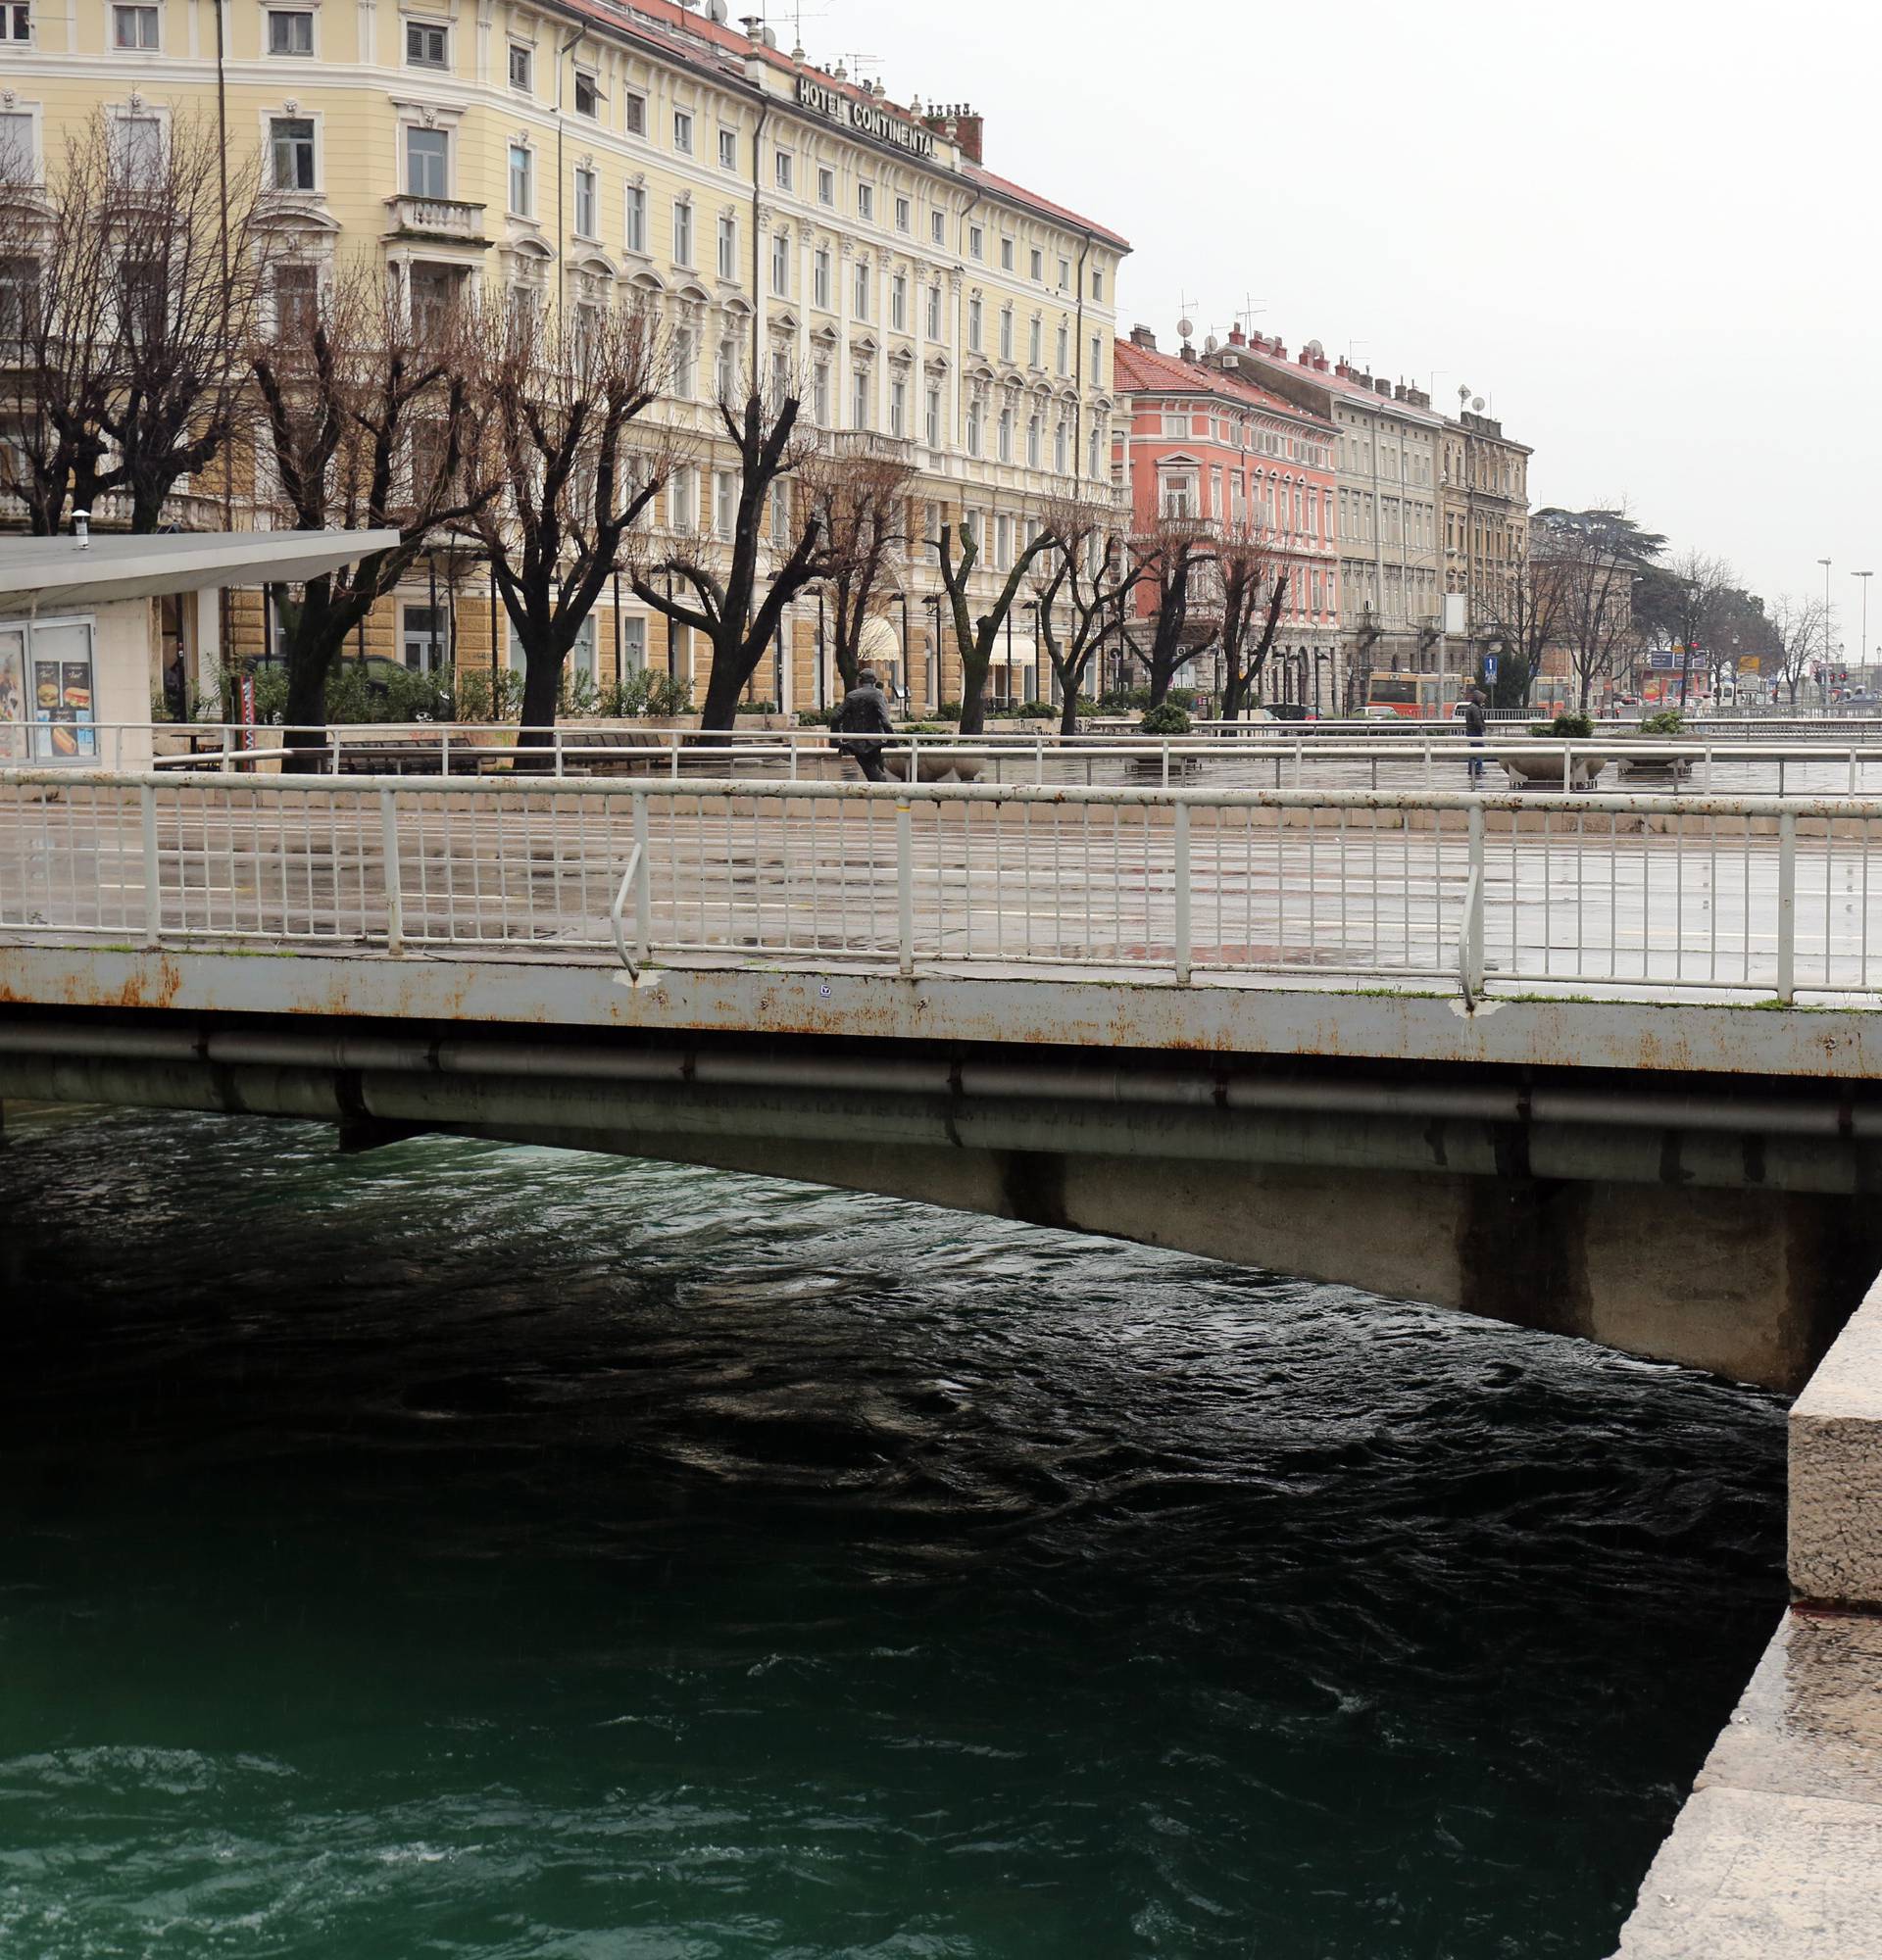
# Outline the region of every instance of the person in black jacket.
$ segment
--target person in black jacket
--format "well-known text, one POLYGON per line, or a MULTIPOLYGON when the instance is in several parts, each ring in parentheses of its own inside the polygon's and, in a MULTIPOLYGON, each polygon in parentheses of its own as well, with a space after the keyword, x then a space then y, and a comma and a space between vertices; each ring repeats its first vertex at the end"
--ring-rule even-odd
MULTIPOLYGON (((1474 748, 1482 748, 1487 726, 1484 698, 1478 689, 1472 687, 1466 691, 1460 704, 1460 718, 1466 736, 1474 748)), ((1468 762, 1469 780, 1473 783, 1481 781, 1484 773, 1484 763, 1481 756, 1473 754, 1468 762)))
POLYGON ((886 699, 871 668, 864 667, 859 672, 857 685, 847 693, 832 726, 840 738, 835 745, 840 752, 856 760, 865 777, 873 782, 887 781, 887 771, 881 760, 882 737, 893 733, 893 723, 886 699))

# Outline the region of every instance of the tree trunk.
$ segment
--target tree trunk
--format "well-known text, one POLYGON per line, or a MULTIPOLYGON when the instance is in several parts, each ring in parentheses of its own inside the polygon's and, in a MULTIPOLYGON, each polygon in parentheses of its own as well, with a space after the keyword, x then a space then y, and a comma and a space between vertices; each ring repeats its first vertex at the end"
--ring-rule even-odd
POLYGON ((990 662, 990 649, 987 657, 964 655, 962 661, 962 680, 963 692, 959 731, 963 735, 976 735, 984 732, 985 718, 984 691, 990 662))
POLYGON ((1076 733, 1077 691, 1075 678, 1068 685, 1064 675, 1060 675, 1063 698, 1061 710, 1060 732, 1063 736, 1070 736, 1076 733))
POLYGON ((752 669, 745 669, 740 656, 744 649, 736 647, 728 652, 715 642, 711 675, 701 712, 701 729, 722 732, 732 730, 742 692, 752 669))
MULTIPOLYGON (((323 732, 326 720, 325 685, 328 662, 324 648, 310 648, 295 639, 287 647, 288 679, 284 716, 287 726, 282 743, 288 753, 283 761, 284 773, 319 773, 323 770, 326 748, 323 732)), ((223 702, 224 716, 233 720, 238 703, 231 700, 223 702)))
POLYGON ((518 743, 519 749, 546 749, 552 747, 563 661, 540 653, 524 646, 524 677, 518 743))

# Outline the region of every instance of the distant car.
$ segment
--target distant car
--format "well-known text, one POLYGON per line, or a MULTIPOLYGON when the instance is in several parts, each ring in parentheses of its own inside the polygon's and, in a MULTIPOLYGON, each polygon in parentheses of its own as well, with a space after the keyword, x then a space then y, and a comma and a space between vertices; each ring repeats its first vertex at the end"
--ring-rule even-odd
POLYGON ((1268 712, 1274 720, 1285 722, 1299 722, 1317 718, 1304 704, 1289 702, 1277 702, 1267 704, 1268 712))
POLYGON ((1383 721, 1396 721, 1403 718, 1394 708, 1380 704, 1369 704, 1362 711, 1362 718, 1366 720, 1383 721))

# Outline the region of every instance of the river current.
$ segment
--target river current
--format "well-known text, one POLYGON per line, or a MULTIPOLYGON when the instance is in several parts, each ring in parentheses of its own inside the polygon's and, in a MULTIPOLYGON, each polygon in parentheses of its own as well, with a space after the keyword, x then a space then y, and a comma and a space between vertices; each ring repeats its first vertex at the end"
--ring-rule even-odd
POLYGON ((324 1129, 172 1116, 10 1110, 0 1191, 0 1946, 7 1960, 568 1956, 568 1960, 1095 1960, 1133 1955, 1377 1960, 1608 1955, 1643 1871, 1781 1611, 1782 1407, 1776 1398, 1689 1372, 1341 1289, 891 1201, 660 1165, 433 1139, 342 1158, 324 1129))

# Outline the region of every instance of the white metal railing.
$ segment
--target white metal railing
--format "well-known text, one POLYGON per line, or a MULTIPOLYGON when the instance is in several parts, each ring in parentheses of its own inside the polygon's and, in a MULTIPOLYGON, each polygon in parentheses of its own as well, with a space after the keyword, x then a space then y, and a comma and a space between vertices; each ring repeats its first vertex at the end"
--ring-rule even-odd
POLYGON ((889 967, 1105 967, 1170 977, 1303 973, 1461 986, 1469 999, 1517 984, 1874 996, 1882 982, 1882 878, 1872 914, 1869 866, 1882 800, 1578 795, 1540 800, 1436 792, 907 786, 721 779, 537 782, 88 773, 0 769, 0 938, 66 936, 165 947, 232 943, 448 954, 517 947, 559 957, 832 959, 889 967))
MULTIPOLYGON (((1312 727, 1292 723, 1199 724, 1187 737, 1151 737, 1130 726, 1075 732, 992 728, 972 736, 903 729, 888 740, 899 770, 1001 784, 1168 785, 1192 782, 1227 787, 1432 790, 1469 786, 1473 760, 1533 794, 1560 794, 1568 787, 1618 787, 1640 772, 1656 776, 1646 787, 1777 796, 1882 793, 1882 738, 1726 735, 1648 739, 1617 725, 1582 742, 1493 731, 1479 744, 1438 722, 1312 727)), ((87 752, 73 760, 110 768, 214 766, 224 771, 278 768, 292 737, 318 752, 321 765, 332 774, 500 774, 543 761, 556 778, 587 773, 805 777, 855 775, 824 727, 741 728, 729 733, 621 721, 556 725, 527 747, 516 725, 443 722, 242 726, 214 723, 100 724, 77 731, 87 752)), ((46 760, 47 726, 0 724, 0 763, 46 760)))

